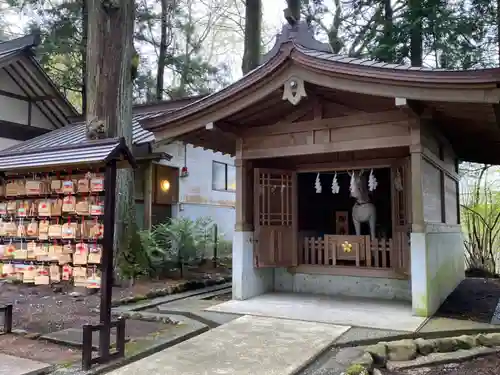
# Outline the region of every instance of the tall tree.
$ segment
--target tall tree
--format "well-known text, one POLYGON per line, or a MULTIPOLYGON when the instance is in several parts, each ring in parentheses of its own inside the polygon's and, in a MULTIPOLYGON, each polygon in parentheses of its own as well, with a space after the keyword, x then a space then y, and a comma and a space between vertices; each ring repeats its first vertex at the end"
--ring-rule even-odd
POLYGON ((423 8, 423 0, 409 0, 409 7, 410 31, 410 55, 411 65, 417 67, 422 66, 423 58, 423 8))
POLYGON ((242 68, 243 74, 247 73, 258 66, 260 58, 261 36, 262 8, 261 0, 246 0, 245 7, 245 26, 244 49, 242 68))
POLYGON ((294 21, 298 21, 300 20, 301 10, 301 0, 287 0, 287 7, 288 5, 287 11, 291 17, 292 17, 296 20, 294 21))
MULTIPOLYGON (((133 38, 135 5, 133 0, 88 0, 87 86, 87 99, 86 118, 88 129, 98 123, 103 123, 105 136, 110 137, 123 137, 127 145, 132 149, 132 61, 134 53, 133 38)), ((131 169, 120 169, 117 178, 115 238, 114 244, 116 265, 120 255, 132 251, 131 244, 137 233, 134 192, 134 175, 131 169)))

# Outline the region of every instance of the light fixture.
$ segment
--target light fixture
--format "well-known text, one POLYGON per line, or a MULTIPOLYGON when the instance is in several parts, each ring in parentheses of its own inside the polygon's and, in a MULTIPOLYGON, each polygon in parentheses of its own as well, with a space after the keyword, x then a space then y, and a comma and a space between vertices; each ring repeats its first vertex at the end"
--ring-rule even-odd
POLYGON ((170 183, 169 181, 165 179, 160 182, 160 187, 163 192, 168 192, 168 191, 170 188, 170 183))

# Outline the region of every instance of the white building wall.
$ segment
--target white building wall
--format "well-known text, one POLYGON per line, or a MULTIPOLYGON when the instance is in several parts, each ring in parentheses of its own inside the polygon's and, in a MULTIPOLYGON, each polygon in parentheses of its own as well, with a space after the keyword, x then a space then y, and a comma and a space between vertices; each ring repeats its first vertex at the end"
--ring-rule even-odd
MULTIPOLYGON (((26 101, 5 96, 0 94, 0 120, 12 122, 27 125, 28 123, 29 103, 26 101)), ((0 90, 19 95, 26 96, 22 89, 17 85, 3 69, 0 69, 0 90)), ((55 128, 51 121, 44 115, 35 104, 32 104, 31 121, 31 125, 37 127, 48 129, 53 129, 55 128)))
POLYGON ((179 186, 179 203, 173 208, 172 217, 177 215, 194 219, 201 217, 212 217, 218 225, 219 233, 223 234, 226 239, 232 240, 235 222, 235 192, 217 191, 212 189, 212 162, 216 161, 232 165, 234 165, 234 159, 228 155, 225 155, 189 145, 184 146, 180 141, 156 148, 154 152, 164 152, 172 155, 172 160, 168 162, 162 162, 162 164, 181 169, 183 166, 187 166, 189 174, 187 177, 180 177, 179 186))

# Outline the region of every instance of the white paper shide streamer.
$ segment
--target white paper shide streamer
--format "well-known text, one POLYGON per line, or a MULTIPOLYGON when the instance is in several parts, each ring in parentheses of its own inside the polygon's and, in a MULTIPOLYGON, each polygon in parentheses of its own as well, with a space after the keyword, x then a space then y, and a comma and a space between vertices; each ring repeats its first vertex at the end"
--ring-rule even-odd
POLYGON ((373 191, 377 189, 378 184, 377 180, 373 172, 373 169, 372 169, 369 176, 368 183, 369 191, 373 191))
POLYGON ((337 173, 335 173, 332 181, 331 190, 333 194, 338 194, 340 190, 340 188, 337 179, 337 173))
POLYGON ((394 186, 396 191, 403 191, 403 187, 401 174, 399 169, 397 169, 396 174, 394 181, 394 186))
POLYGON ((351 174, 350 187, 350 192, 352 197, 358 197, 358 188, 355 175, 356 172, 353 171, 351 174))
POLYGON ((320 194, 322 192, 322 188, 320 178, 319 179, 320 174, 318 173, 316 177, 315 183, 315 187, 316 193, 320 194))

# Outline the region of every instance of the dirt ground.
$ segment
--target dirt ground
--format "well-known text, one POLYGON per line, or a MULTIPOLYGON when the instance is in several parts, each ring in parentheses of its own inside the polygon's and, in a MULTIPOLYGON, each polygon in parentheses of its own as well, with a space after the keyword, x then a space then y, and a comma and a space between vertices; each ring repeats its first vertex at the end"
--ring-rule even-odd
POLYGON ((490 323, 500 298, 500 279, 466 278, 448 297, 435 315, 439 317, 443 317, 457 319, 468 320, 485 323, 490 323))
MULTIPOLYGON (((78 328, 85 324, 98 322, 99 316, 100 294, 86 295, 82 293, 72 293, 74 289, 71 285, 55 284, 55 287, 39 285, 0 283, 0 304, 13 303, 13 329, 21 329, 33 333, 44 334, 68 328, 78 328)), ((144 295, 151 291, 177 285, 183 282, 174 275, 172 279, 156 281, 149 280, 137 281, 132 287, 113 287, 113 300, 131 296, 144 295)), ((197 269, 191 270, 185 274, 186 279, 199 279, 213 274, 222 275, 228 274, 226 269, 214 269, 208 266, 197 269)))
POLYGON ((500 373, 500 354, 496 354, 479 358, 467 362, 443 365, 430 368, 429 367, 393 372, 386 371, 383 375, 496 375, 500 373))
MULTIPOLYGON (((13 328, 25 330, 31 333, 45 334, 68 328, 80 327, 85 324, 98 322, 99 316, 100 294, 90 295, 72 294, 73 287, 69 286, 54 289, 49 286, 32 286, 25 284, 5 284, 0 284, 0 303, 13 303, 13 328)), ((154 281, 140 282, 130 288, 113 288, 113 299, 136 295, 143 295, 152 290, 180 284, 180 281, 167 280, 159 282, 154 281)))

